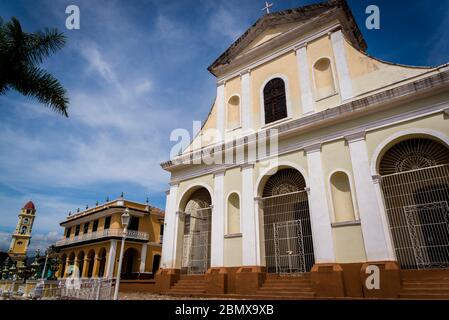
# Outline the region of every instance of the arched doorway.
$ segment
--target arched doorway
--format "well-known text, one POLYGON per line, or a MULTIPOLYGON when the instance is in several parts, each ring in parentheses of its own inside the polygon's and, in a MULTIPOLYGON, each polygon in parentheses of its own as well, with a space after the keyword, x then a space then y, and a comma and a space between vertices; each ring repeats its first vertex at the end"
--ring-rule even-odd
POLYGON ((105 248, 101 248, 98 254, 99 264, 98 272, 98 276, 99 278, 104 277, 105 273, 106 259, 106 250, 105 248))
POLYGON ((122 273, 121 277, 124 279, 136 279, 138 275, 139 269, 139 253, 136 249, 132 248, 128 248, 124 253, 123 262, 122 273))
POLYGON ((61 265, 59 274, 59 278, 63 278, 65 277, 65 273, 67 260, 67 255, 64 253, 61 257, 61 265))
POLYGON ((157 254, 157 255, 154 256, 153 259, 152 272, 154 276, 158 270, 159 269, 161 256, 157 254))
POLYGON ((288 168, 280 170, 276 173, 268 178, 263 186, 262 195, 260 205, 263 212, 264 242, 265 249, 266 269, 268 273, 289 274, 294 274, 308 272, 310 271, 314 263, 313 245, 307 192, 305 190, 306 185, 304 178, 301 173, 294 169, 288 168))
POLYGON ((66 277, 73 277, 74 269, 75 257, 75 253, 73 252, 71 252, 68 259, 69 265, 68 270, 66 270, 67 274, 66 277))
POLYGON ((181 218, 184 223, 182 261, 181 273, 192 274, 204 274, 210 266, 211 244, 211 216, 212 212, 211 201, 211 197, 207 189, 202 187, 193 191, 184 202, 185 204, 181 214, 181 218))
POLYGON ((381 183, 388 220, 396 256, 402 269, 424 269, 449 268, 449 148, 440 142, 430 138, 414 137, 401 140, 388 147, 381 157, 378 164, 378 171, 381 176, 381 183))
POLYGON ((93 271, 95 259, 95 252, 94 250, 90 250, 88 253, 88 262, 87 277, 90 278, 93 276, 93 271))
POLYGON ((79 252, 77 257, 78 263, 78 270, 74 270, 78 272, 78 273, 77 277, 82 278, 83 276, 82 271, 83 273, 84 261, 85 255, 83 251, 82 251, 80 252, 79 252))

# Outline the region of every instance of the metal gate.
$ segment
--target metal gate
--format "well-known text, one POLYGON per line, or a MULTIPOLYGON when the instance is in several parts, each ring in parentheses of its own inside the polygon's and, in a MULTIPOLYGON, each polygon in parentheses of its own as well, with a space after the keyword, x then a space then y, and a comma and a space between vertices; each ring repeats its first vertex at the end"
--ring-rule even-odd
POLYGON ((403 269, 422 269, 449 268, 449 165, 441 165, 382 176, 381 182, 390 229, 394 244, 396 256, 403 269))
POLYGON ((286 274, 294 275, 300 273, 309 272, 314 263, 313 246, 308 201, 308 196, 306 191, 299 191, 285 194, 261 198, 261 207, 263 210, 265 249, 266 264, 267 272, 271 273, 286 274))
POLYGON ((211 226, 211 216, 212 210, 209 206, 208 208, 197 209, 185 214, 184 234, 182 268, 185 273, 190 274, 204 274, 210 266, 211 226))
POLYGON ((297 220, 293 221, 289 221, 280 223, 274 223, 273 225, 275 249, 276 273, 281 274, 301 273, 306 271, 304 252, 304 248, 302 232, 301 220, 297 220))

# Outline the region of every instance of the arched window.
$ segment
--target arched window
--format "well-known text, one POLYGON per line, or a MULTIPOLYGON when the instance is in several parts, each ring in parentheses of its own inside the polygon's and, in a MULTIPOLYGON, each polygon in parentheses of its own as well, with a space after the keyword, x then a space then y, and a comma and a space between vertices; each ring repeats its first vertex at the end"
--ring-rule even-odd
POLYGON ((227 129, 234 129, 240 127, 241 123, 239 122, 241 121, 240 116, 240 97, 235 95, 230 98, 228 102, 227 111, 227 129))
POLYGON ((265 86, 263 90, 264 107, 265 121, 265 125, 287 117, 288 114, 287 109, 286 94, 286 90, 284 81, 280 78, 274 78, 268 82, 265 86))
POLYGON ((347 174, 340 171, 333 173, 330 179, 332 199, 335 218, 336 222, 353 221, 355 220, 355 215, 350 184, 349 178, 347 174))
POLYGON ((26 234, 27 230, 27 227, 26 226, 22 226, 21 230, 21 234, 26 234))
POLYGON ((240 199, 238 194, 236 193, 232 193, 228 198, 227 214, 228 222, 228 234, 233 234, 240 233, 240 199))
POLYGON ((314 76, 315 88, 316 99, 319 100, 327 97, 332 95, 336 93, 335 88, 334 79, 332 70, 331 61, 327 58, 321 58, 314 64, 313 71, 314 76))

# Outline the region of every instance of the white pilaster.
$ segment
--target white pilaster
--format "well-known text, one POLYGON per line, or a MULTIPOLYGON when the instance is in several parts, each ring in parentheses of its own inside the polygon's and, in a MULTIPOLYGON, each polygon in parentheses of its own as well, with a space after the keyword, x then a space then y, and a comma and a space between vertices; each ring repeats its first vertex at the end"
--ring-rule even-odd
POLYGON ((177 227, 177 223, 176 204, 178 189, 178 184, 172 184, 169 191, 167 192, 165 217, 164 238, 162 247, 161 268, 175 268, 176 251, 177 233, 176 234, 177 227))
POLYGON ((224 212, 225 208, 224 195, 224 179, 225 171, 224 170, 214 174, 214 201, 212 215, 211 238, 211 267, 222 267, 224 264, 224 212))
POLYGON ((242 178, 242 204, 241 208, 242 230, 242 247, 243 253, 242 264, 246 266, 253 266, 257 265, 257 256, 258 240, 257 238, 256 223, 254 193, 254 164, 246 164, 241 166, 242 178))
POLYGON ((311 82, 310 77, 310 70, 307 55, 307 49, 306 45, 294 49, 296 52, 297 66, 298 70, 300 87, 302 106, 303 110, 303 114, 311 113, 315 111, 314 108, 314 102, 311 82))
POLYGON ((242 72, 241 76, 242 96, 241 105, 242 111, 241 109, 242 121, 242 128, 243 132, 247 132, 247 131, 251 130, 252 126, 251 115, 252 115, 251 108, 251 95, 250 70, 245 70, 247 71, 242 72))
POLYGON ((321 155, 321 144, 317 144, 306 147, 305 149, 307 156, 309 175, 309 197, 312 233, 315 261, 317 263, 331 263, 335 262, 335 256, 331 225, 329 208, 327 198, 321 155))
POLYGON ((140 264, 139 271, 140 273, 144 273, 145 271, 146 260, 147 252, 147 243, 145 243, 142 245, 140 259, 140 264))
POLYGON ((331 39, 335 60, 335 64, 336 66, 340 89, 340 93, 342 101, 348 100, 353 97, 353 93, 352 84, 349 72, 344 43, 344 37, 341 29, 336 31, 331 34, 331 39))
POLYGON ((217 133, 221 136, 217 138, 218 140, 223 141, 225 136, 225 127, 226 120, 225 118, 226 114, 225 93, 225 82, 221 82, 217 84, 217 99, 216 103, 217 109, 217 133))
POLYGON ((109 251, 107 264, 106 267, 106 278, 110 279, 114 277, 113 271, 114 273, 114 267, 116 258, 117 244, 117 240, 111 240, 110 245, 109 251))
POLYGON ((381 215, 381 211, 372 178, 369 165, 367 148, 365 138, 365 133, 361 132, 346 137, 349 147, 353 171, 356 195, 359 206, 359 212, 364 242, 368 261, 383 261, 394 260, 391 254, 391 245, 388 244, 389 238, 387 241, 388 233, 385 228, 381 215))

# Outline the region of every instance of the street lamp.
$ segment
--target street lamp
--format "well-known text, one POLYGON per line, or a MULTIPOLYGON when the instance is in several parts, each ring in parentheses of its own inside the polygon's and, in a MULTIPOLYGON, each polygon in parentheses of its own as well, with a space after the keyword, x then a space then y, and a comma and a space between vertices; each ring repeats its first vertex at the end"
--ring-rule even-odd
POLYGON ((122 266, 122 262, 124 253, 124 246, 127 233, 127 229, 129 224, 130 219, 129 210, 127 207, 121 217, 121 221, 123 228, 123 232, 121 246, 119 261, 118 269, 116 279, 114 296, 114 300, 118 299, 119 286, 122 266))

